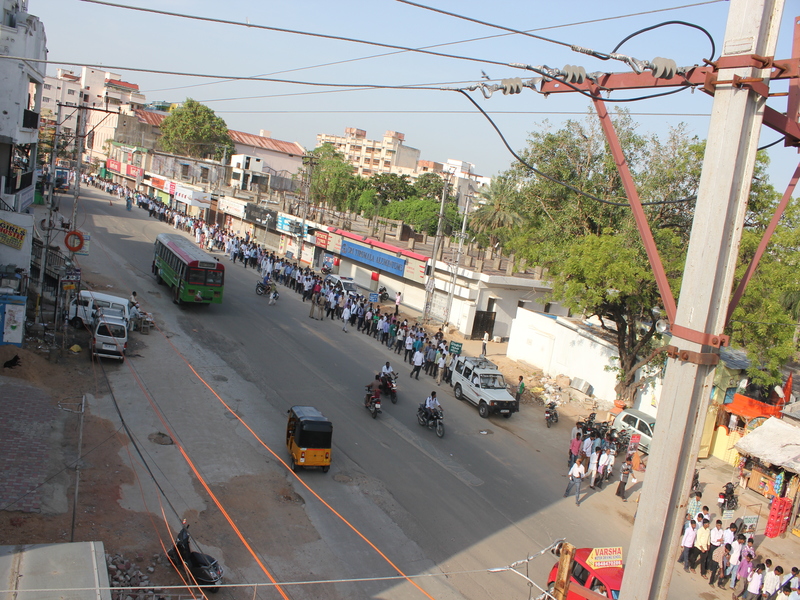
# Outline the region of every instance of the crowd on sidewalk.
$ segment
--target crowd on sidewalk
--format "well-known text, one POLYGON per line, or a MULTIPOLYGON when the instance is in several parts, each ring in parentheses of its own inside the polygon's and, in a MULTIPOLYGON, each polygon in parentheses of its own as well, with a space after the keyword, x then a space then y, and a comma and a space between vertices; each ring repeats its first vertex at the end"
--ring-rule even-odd
POLYGON ((774 565, 772 560, 758 555, 753 537, 739 531, 740 525, 732 523, 724 530, 722 520, 717 519, 712 528, 709 507, 702 505, 702 495, 697 491, 688 503, 686 517, 681 534, 679 562, 686 572, 696 573, 699 567, 701 577, 708 580, 708 585, 724 589, 728 584, 734 598, 771 600, 788 598, 792 600, 800 600, 800 571, 797 567, 785 568, 780 565, 774 565))

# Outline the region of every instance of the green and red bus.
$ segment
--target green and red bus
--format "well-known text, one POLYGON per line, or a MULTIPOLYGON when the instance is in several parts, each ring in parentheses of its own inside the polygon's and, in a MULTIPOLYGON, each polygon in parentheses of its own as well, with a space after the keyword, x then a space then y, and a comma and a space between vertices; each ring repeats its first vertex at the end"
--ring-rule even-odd
POLYGON ((193 242, 179 234, 169 234, 163 233, 158 235, 156 240, 152 270, 159 284, 164 283, 173 289, 173 301, 179 304, 183 302, 199 304, 221 303, 223 297, 224 275, 224 266, 219 261, 196 246, 193 242))

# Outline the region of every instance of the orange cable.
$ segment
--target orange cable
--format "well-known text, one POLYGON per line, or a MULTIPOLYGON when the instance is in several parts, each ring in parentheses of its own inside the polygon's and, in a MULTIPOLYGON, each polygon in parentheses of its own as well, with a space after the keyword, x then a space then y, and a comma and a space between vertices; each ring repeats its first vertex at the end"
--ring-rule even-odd
POLYGON ((284 460, 279 457, 273 449, 264 442, 258 435, 219 395, 199 374, 183 355, 156 324, 156 328, 173 349, 181 358, 192 372, 236 419, 254 436, 256 440, 286 468, 297 480, 304 487, 317 499, 384 559, 399 575, 403 577, 430 600, 436 600, 417 584, 413 579, 409 577, 385 554, 357 528, 326 501, 316 492, 287 465, 284 460))

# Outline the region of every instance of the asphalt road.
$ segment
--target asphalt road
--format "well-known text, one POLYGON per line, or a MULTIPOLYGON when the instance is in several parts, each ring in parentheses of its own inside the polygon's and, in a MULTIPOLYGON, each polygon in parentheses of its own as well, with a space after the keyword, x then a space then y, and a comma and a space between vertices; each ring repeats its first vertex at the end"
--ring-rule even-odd
MULTIPOLYGON (((424 373, 418 381, 408 378, 409 368, 385 347, 355 331, 342 332, 340 322, 310 320, 307 305, 286 287, 275 307, 254 293, 257 274, 220 256, 226 267, 225 297, 222 305, 177 307, 149 273, 156 234, 173 230, 136 208, 128 213, 121 202, 90 187, 83 195, 77 223, 92 233, 91 254, 80 261, 87 277, 110 282, 104 291, 126 296, 135 288, 146 310, 154 313, 160 329, 147 337, 132 333, 130 367, 104 362, 123 410, 140 440, 165 426, 144 396, 146 389, 206 479, 232 501, 231 518, 250 526, 246 538, 279 580, 345 580, 397 576, 386 557, 408 575, 430 574, 418 582, 433 598, 527 598, 528 583, 516 574, 487 572, 535 554, 555 539, 565 538, 577 546, 627 546, 636 505, 619 503, 610 487, 576 507, 572 498, 563 499, 570 422, 546 429, 539 407, 526 407, 510 419, 481 419, 473 406, 455 400, 449 387, 438 388, 445 412, 446 434, 442 440, 416 423, 415 408, 436 385, 424 373), (334 424, 333 466, 328 474, 310 470, 299 474, 329 506, 314 497, 199 381, 177 350, 275 453, 286 460, 284 437, 286 408, 296 404, 316 405, 334 424), (387 359, 400 372, 398 404, 383 401, 384 412, 374 421, 362 406, 363 387, 387 359), (291 487, 297 499, 282 515, 269 503, 258 505, 277 486, 291 487), (346 526, 328 506, 350 521, 386 558, 346 526)), ((149 452, 165 488, 180 510, 216 511, 173 446, 149 446, 149 452)), ((266 581, 261 570, 224 523, 218 528, 192 531, 223 564, 232 583, 266 581)), ((400 578, 287 588, 291 598, 341 597, 421 598, 425 595, 400 578)), ((135 510, 155 510, 155 492, 126 489, 120 502, 135 510)), ((542 586, 555 559, 549 553, 519 568, 542 586)), ((93 412, 117 420, 107 402, 98 401, 93 412)), ((253 597, 250 592, 225 591, 229 597, 253 597)), ((273 591, 261 590, 258 597, 279 597, 273 591)))

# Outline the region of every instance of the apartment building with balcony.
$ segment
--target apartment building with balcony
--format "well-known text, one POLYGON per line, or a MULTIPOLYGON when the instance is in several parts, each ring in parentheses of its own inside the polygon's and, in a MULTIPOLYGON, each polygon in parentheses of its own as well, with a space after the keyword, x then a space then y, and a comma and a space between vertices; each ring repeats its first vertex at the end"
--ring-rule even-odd
POLYGON ((41 122, 43 126, 55 126, 58 113, 58 105, 62 104, 61 115, 61 126, 60 131, 66 144, 67 151, 71 152, 75 146, 78 118, 78 107, 82 102, 83 94, 80 79, 73 71, 59 68, 56 76, 45 76, 43 86, 41 106, 41 122))
POLYGON ((46 60, 47 56, 45 27, 38 17, 28 14, 28 4, 26 0, 2 0, 3 11, 0 26, 0 52, 8 56, 24 57, 24 59, 8 59, 0 61, 0 161, 0 209, 21 212, 33 203, 37 159, 39 124, 45 69, 45 64, 37 61, 46 60))
POLYGON ((386 131, 382 140, 370 140, 366 138, 366 131, 351 127, 347 127, 343 136, 324 134, 317 134, 317 147, 330 142, 353 167, 353 173, 365 177, 381 173, 394 173, 402 175, 414 175, 420 155, 420 150, 404 145, 405 136, 402 132, 386 131))

